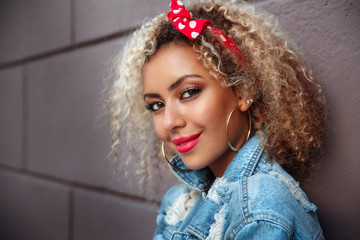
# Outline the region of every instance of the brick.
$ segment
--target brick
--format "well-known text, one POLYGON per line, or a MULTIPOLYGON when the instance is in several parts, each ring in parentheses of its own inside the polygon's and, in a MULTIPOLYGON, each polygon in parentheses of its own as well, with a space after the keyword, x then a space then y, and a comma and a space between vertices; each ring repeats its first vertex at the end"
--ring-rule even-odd
POLYGON ((84 239, 91 240, 96 240, 100 239, 104 240, 119 239, 150 239, 155 231, 156 225, 156 218, 158 206, 144 202, 125 199, 104 194, 100 194, 83 190, 76 190, 74 196, 75 201, 74 206, 74 240, 80 240, 84 239))
POLYGON ((21 0, 15 1, 0 1, 0 63, 16 60, 32 55, 62 47, 70 44, 71 37, 70 18, 70 0, 59 1, 55 0, 35 0, 33 1, 21 0))
POLYGON ((108 136, 97 120, 100 115, 100 101, 104 75, 106 71, 106 62, 120 48, 120 42, 116 41, 93 47, 72 52, 29 64, 28 70, 29 100, 29 168, 34 170, 75 181, 83 181, 90 184, 102 183, 106 184, 111 180, 106 175, 111 176, 110 168, 105 166, 105 159, 110 149, 108 136))
MULTIPOLYGON (((139 189, 129 186, 125 180, 122 171, 116 178, 110 165, 110 159, 106 159, 110 151, 110 138, 107 134, 108 126, 102 117, 101 106, 101 93, 103 89, 103 80, 107 70, 106 64, 109 59, 118 52, 123 42, 119 41, 114 41, 61 55, 33 63, 28 66, 29 94, 29 135, 28 166, 31 170, 73 181, 96 186, 114 189, 121 192, 141 196, 139 189)), ((162 193, 170 186, 168 181, 161 186, 162 193)), ((159 194, 154 194, 156 199, 160 200, 159 194)), ((125 152, 120 156, 126 156, 125 152)))
POLYGON ((0 118, 0 163, 16 167, 21 167, 22 157, 22 140, 23 134, 22 132, 23 128, 22 124, 23 110, 23 106, 22 102, 23 98, 22 93, 22 68, 14 68, 12 69, 4 70, 0 72, 0 107, 1 111, 0 118))
POLYGON ((60 240, 67 239, 68 233, 68 206, 69 192, 68 188, 58 184, 48 182, 31 177, 23 176, 16 173, 10 173, 0 169, 0 239, 16 239, 39 240, 44 239, 60 240))
POLYGON ((146 17, 152 17, 160 13, 167 12, 169 9, 169 1, 163 0, 149 0, 129 1, 107 0, 102 1, 92 0, 75 0, 75 36, 76 42, 78 42, 107 35, 131 28, 137 25, 146 17))

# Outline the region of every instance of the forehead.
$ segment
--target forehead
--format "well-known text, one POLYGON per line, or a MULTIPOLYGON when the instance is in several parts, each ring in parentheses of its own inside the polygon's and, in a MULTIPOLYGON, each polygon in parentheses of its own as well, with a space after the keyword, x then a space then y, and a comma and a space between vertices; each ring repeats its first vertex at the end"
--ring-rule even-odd
POLYGON ((197 59, 197 55, 191 47, 187 45, 180 45, 171 43, 163 46, 153 55, 149 61, 144 67, 143 72, 143 76, 144 90, 151 88, 155 85, 156 86, 161 83, 169 81, 170 82, 175 81, 182 76, 187 74, 191 74, 208 75, 208 72, 203 66, 197 59))

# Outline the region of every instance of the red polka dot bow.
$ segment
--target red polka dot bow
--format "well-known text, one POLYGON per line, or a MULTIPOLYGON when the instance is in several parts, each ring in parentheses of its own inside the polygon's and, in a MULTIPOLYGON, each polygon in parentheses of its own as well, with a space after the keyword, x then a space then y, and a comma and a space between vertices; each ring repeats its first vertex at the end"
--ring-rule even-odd
POLYGON ((170 7, 172 9, 167 15, 168 18, 176 28, 179 31, 189 38, 194 39, 200 34, 205 27, 206 27, 212 30, 215 36, 217 36, 219 40, 224 44, 226 48, 230 49, 235 55, 240 62, 246 63, 245 57, 238 47, 236 43, 225 35, 220 29, 211 26, 211 21, 203 19, 195 19, 191 20, 192 16, 191 12, 187 11, 184 6, 183 2, 179 0, 171 0, 170 7))
POLYGON ((197 19, 191 20, 191 13, 185 9, 183 2, 179 0, 172 0, 170 4, 170 8, 172 9, 167 15, 168 18, 178 30, 186 36, 191 39, 194 39, 200 34, 204 27, 211 25, 211 21, 203 19, 197 19))

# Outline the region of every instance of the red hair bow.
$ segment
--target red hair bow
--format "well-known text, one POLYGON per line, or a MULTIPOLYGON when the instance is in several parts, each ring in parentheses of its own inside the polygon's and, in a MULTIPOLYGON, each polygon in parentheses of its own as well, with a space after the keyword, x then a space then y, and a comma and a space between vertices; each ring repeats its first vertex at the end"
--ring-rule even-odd
POLYGON ((203 19, 195 19, 191 20, 192 16, 191 12, 187 11, 184 6, 184 3, 180 0, 171 0, 170 7, 172 9, 167 15, 168 18, 176 28, 179 31, 189 38, 194 39, 201 33, 204 27, 208 27, 213 31, 214 35, 218 37, 219 41, 220 41, 224 44, 226 48, 230 49, 235 55, 240 62, 244 63, 246 62, 245 58, 235 42, 229 38, 219 29, 211 26, 211 21, 203 19))
POLYGON ((183 2, 179 0, 172 0, 170 4, 170 8, 173 9, 167 15, 168 18, 178 30, 186 36, 191 39, 195 39, 201 32, 203 28, 211 24, 211 21, 203 19, 197 19, 191 20, 192 15, 189 11, 185 10, 185 8, 183 2))
POLYGON ((178 30, 186 36, 191 39, 194 39, 200 34, 204 27, 211 25, 211 21, 203 19, 197 19, 191 20, 191 12, 185 10, 185 7, 183 2, 179 0, 171 0, 170 6, 171 10, 167 15, 168 19, 173 23, 177 30, 178 30))

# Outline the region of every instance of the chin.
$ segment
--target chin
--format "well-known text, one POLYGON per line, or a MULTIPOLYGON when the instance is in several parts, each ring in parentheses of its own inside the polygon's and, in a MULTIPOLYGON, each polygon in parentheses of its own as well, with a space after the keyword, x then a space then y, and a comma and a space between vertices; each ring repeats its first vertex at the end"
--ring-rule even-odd
POLYGON ((186 166, 190 169, 195 170, 197 170, 207 167, 207 165, 203 163, 199 162, 195 160, 195 161, 191 159, 188 159, 184 157, 183 159, 181 156, 181 158, 186 166))

